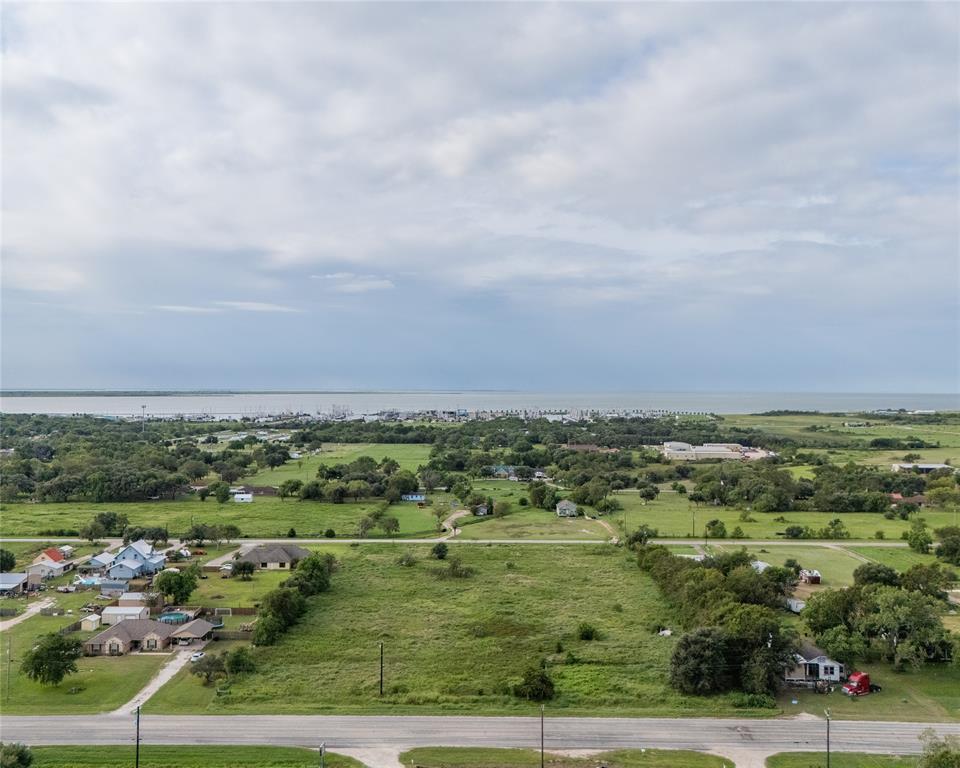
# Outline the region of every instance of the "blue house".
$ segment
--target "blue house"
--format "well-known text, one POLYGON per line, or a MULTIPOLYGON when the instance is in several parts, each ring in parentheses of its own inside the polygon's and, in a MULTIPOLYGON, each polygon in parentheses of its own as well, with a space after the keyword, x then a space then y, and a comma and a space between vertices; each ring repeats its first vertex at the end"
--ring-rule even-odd
POLYGON ((401 497, 402 501, 413 502, 426 502, 426 494, 422 493, 410 493, 408 494, 402 494, 401 497))
POLYGON ((166 557, 161 553, 157 553, 149 543, 141 539, 125 546, 118 553, 107 571, 110 578, 117 579, 129 579, 152 574, 161 570, 165 567, 166 557))

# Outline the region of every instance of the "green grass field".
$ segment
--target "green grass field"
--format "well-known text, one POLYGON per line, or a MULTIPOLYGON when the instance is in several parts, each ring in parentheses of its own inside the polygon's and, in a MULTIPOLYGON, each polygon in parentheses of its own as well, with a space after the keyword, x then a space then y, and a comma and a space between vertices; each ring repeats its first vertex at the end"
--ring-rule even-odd
POLYGON ((829 694, 820 694, 807 690, 792 690, 783 692, 778 700, 786 714, 791 715, 802 712, 822 716, 824 708, 829 708, 834 718, 859 720, 943 721, 960 719, 960 668, 956 665, 929 665, 917 672, 897 673, 888 664, 870 663, 855 668, 870 673, 872 682, 882 686, 882 692, 860 697, 849 697, 837 690, 829 694), (795 698, 799 704, 791 704, 795 698))
POLYGON ((392 458, 400 464, 401 468, 415 472, 419 466, 427 462, 432 446, 428 444, 372 444, 325 444, 322 453, 316 455, 307 454, 298 459, 293 459, 278 468, 264 470, 248 478, 244 478, 243 482, 255 485, 278 485, 285 480, 294 479, 308 481, 316 478, 316 471, 321 464, 332 465, 351 462, 362 456, 369 456, 379 461, 386 457, 392 458))
POLYGON ((553 712, 571 714, 752 714, 749 710, 733 710, 727 697, 699 698, 681 696, 666 684, 666 669, 675 638, 660 638, 650 629, 655 622, 669 622, 669 611, 646 575, 639 571, 633 557, 612 545, 475 546, 452 549, 477 573, 469 579, 438 579, 433 572, 442 565, 430 557, 426 544, 408 547, 420 560, 411 568, 396 564, 404 548, 371 544, 355 548, 329 545, 342 563, 330 592, 311 599, 312 611, 275 646, 255 649, 258 672, 234 684, 229 696, 202 695, 195 681, 177 677, 145 707, 149 712, 250 713, 437 713, 474 712, 478 714, 531 713, 536 707, 512 696, 510 689, 527 667, 547 658, 559 695, 547 706, 553 712), (577 626, 588 621, 599 627, 602 639, 592 642, 578 640, 577 626), (378 697, 379 642, 385 645, 385 696, 378 697))
MULTIPOLYGON (((858 753, 852 753, 832 752, 830 764, 831 768, 914 768, 918 763, 918 758, 858 753)), ((767 768, 827 768, 826 754, 818 752, 795 752, 793 753, 782 753, 769 757, 766 762, 767 768)))
MULTIPOLYGON (((316 768, 318 760, 317 751, 293 747, 255 746, 175 746, 140 745, 140 768, 316 768)), ((127 768, 134 763, 134 746, 60 746, 34 747, 32 751, 34 756, 33 768, 127 768)), ((332 768, 363 768, 360 762, 342 755, 326 752, 324 764, 332 768)))
MULTIPOLYGON (((252 504, 240 504, 229 501, 222 505, 209 498, 204 502, 194 499, 186 500, 96 504, 89 503, 63 504, 6 504, 0 510, 0 536, 32 536, 45 530, 68 529, 79 530, 99 512, 110 510, 126 514, 134 525, 167 526, 173 536, 185 531, 194 523, 220 524, 235 523, 246 537, 285 537, 292 526, 300 537, 320 537, 327 528, 333 528, 340 537, 349 537, 356 534, 358 521, 382 503, 374 500, 340 504, 309 502, 273 497, 257 497, 252 504)), ((436 521, 429 509, 418 509, 415 504, 394 504, 388 513, 399 518, 401 536, 426 536, 435 534, 436 521)), ((381 536, 381 532, 374 530, 369 537, 381 536)))
MULTIPOLYGON (((817 569, 821 572, 823 585, 829 587, 847 586, 853 584, 853 572, 862 562, 843 549, 821 546, 792 547, 786 546, 755 547, 748 544, 744 547, 755 559, 767 562, 776 566, 782 566, 787 559, 795 559, 805 568, 817 569)), ((727 551, 736 551, 743 546, 730 541, 718 548, 727 551)))
MULTIPOLYGON (((750 513, 756 522, 740 522, 740 509, 691 504, 684 495, 663 491, 655 501, 645 502, 634 493, 618 493, 614 495, 623 505, 626 511, 613 513, 612 520, 622 519, 625 514, 631 530, 643 522, 657 529, 661 537, 688 537, 694 530, 697 537, 702 539, 705 523, 713 518, 723 520, 729 535, 736 526, 740 526, 747 538, 772 540, 782 538, 782 533, 788 525, 808 526, 816 530, 825 526, 832 519, 839 516, 854 539, 874 539, 877 530, 883 530, 886 540, 899 540, 902 533, 908 530, 909 522, 900 520, 887 520, 881 514, 812 512, 750 513), (783 516, 787 522, 777 522, 776 518, 783 516)), ((953 524, 954 512, 924 508, 923 517, 932 528, 953 524)))
POLYGON ((902 572, 914 565, 922 564, 928 565, 939 562, 933 554, 921 554, 907 548, 892 548, 861 546, 850 546, 849 550, 877 562, 890 566, 898 571, 902 572))
MULTIPOLYGON (((618 750, 598 754, 587 757, 573 757, 559 754, 545 753, 544 765, 553 768, 595 768, 600 765, 610 768, 734 768, 732 761, 711 755, 688 751, 658 750, 618 750)), ((430 747, 413 749, 400 755, 400 762, 404 765, 412 765, 424 768, 540 768, 540 751, 529 749, 464 748, 430 747)))
POLYGON ((503 518, 464 518, 457 521, 457 525, 462 528, 461 538, 470 539, 548 538, 553 539, 593 539, 600 541, 612 538, 610 532, 597 522, 584 517, 572 518, 559 518, 554 512, 547 510, 517 507, 515 511, 503 518))

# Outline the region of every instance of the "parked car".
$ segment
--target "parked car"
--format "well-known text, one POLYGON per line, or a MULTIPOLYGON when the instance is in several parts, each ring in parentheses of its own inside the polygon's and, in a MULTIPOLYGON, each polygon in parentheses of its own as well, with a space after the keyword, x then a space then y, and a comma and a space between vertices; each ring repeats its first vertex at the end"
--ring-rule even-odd
POLYGON ((205 652, 199 651, 192 654, 190 658, 190 663, 195 663, 201 660, 205 656, 205 652))

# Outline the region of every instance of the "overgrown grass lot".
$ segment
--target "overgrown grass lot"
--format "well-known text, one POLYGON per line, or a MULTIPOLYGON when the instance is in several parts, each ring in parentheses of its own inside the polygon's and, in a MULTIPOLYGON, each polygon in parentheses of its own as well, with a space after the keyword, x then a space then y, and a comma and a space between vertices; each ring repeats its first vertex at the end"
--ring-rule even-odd
POLYGON ((396 547, 371 544, 358 547, 330 546, 342 563, 330 592, 311 599, 311 611, 275 646, 255 649, 258 672, 235 682, 227 696, 217 696, 213 687, 203 688, 196 678, 177 677, 146 708, 151 712, 400 713, 439 712, 528 713, 536 706, 513 696, 511 690, 526 668, 546 660, 558 694, 547 706, 554 713, 691 714, 734 713, 730 698, 685 698, 667 685, 668 662, 676 639, 659 637, 653 628, 672 621, 656 590, 628 552, 610 545, 500 546, 451 547, 450 556, 459 556, 475 574, 468 578, 439 578, 436 573, 447 565, 430 558, 428 546, 396 547), (385 694, 378 696, 379 642, 385 643, 385 694), (592 642, 577 638, 580 623, 591 623, 601 636, 592 642), (402 552, 411 551, 418 560, 411 568, 397 563, 402 552))
MULTIPOLYGON (((211 498, 201 502, 197 499, 117 503, 30 503, 4 504, 0 510, 0 536, 39 536, 45 531, 64 529, 78 531, 99 512, 110 511, 126 514, 133 525, 150 526, 166 526, 172 536, 187 531, 193 523, 236 524, 245 537, 285 537, 292 527, 300 537, 321 537, 328 527, 341 537, 355 536, 361 518, 378 508, 382 502, 374 499, 339 504, 257 496, 253 503, 236 503, 231 500, 221 505, 211 498)), ((429 509, 418 509, 416 504, 400 503, 391 506, 389 514, 396 517, 400 524, 400 536, 436 536, 436 520, 429 509)), ((369 533, 369 537, 383 536, 376 528, 369 533)))
MULTIPOLYGON (((316 768, 318 760, 317 751, 292 747, 254 746, 174 746, 140 745, 140 768, 316 768)), ((32 768, 127 768, 134 764, 134 746, 47 746, 33 748, 34 761, 32 768)), ((362 768, 362 764, 351 758, 327 751, 324 764, 332 768, 362 768)))
MULTIPOLYGON (((831 768, 914 768, 918 763, 918 759, 914 757, 892 756, 860 753, 852 753, 832 752, 830 764, 831 768)), ((827 759, 825 753, 809 752, 795 752, 793 753, 782 753, 769 757, 766 762, 767 768, 827 768, 827 759)))
POLYGON ((432 446, 428 444, 388 444, 367 443, 363 444, 324 444, 321 454, 305 454, 299 459, 292 459, 285 464, 274 469, 266 469, 248 478, 244 478, 243 482, 254 485, 278 485, 285 480, 296 479, 307 481, 315 479, 318 466, 322 464, 333 465, 351 462, 362 456, 370 456, 378 461, 386 457, 396 460, 401 468, 415 473, 420 466, 427 463, 432 446))
MULTIPOLYGON (((565 755, 545 753, 544 765, 550 768, 595 768, 600 765, 609 768, 733 768, 733 763, 725 758, 689 751, 659 750, 617 750, 584 757, 573 757, 565 755)), ((464 748, 430 747, 413 749, 400 755, 400 762, 405 765, 412 765, 424 768, 540 768, 540 751, 529 749, 464 748)))

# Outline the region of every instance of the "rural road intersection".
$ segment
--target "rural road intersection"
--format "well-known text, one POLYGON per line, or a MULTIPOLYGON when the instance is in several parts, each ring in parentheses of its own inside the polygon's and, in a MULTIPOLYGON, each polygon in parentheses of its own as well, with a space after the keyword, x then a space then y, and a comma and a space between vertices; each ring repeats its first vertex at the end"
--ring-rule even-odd
MULTIPOLYGON (((396 754, 416 746, 540 747, 540 722, 538 717, 426 716, 312 716, 278 715, 190 716, 146 715, 141 718, 141 740, 148 744, 263 744, 316 747, 323 741, 329 750, 366 755, 371 768, 397 768, 396 754)), ((778 752, 824 750, 826 722, 812 717, 767 720, 702 718, 616 718, 548 717, 545 722, 545 750, 605 750, 627 748, 689 749, 711 752, 733 758, 739 768, 762 768, 764 756, 778 752)), ((3 718, 3 739, 31 744, 130 744, 134 738, 134 717, 110 714, 73 716, 11 716, 3 718)), ((834 720, 830 731, 833 750, 881 753, 917 753, 922 748, 918 736, 930 726, 940 733, 960 736, 960 724, 937 724, 834 720)))

